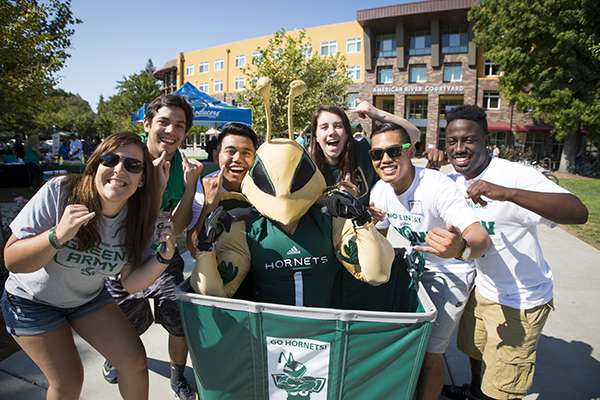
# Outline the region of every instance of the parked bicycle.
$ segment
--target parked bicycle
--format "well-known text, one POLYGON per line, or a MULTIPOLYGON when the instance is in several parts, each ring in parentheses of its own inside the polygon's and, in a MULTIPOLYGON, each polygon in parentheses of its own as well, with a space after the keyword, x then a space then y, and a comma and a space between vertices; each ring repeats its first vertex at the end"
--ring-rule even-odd
POLYGON ((558 184, 560 179, 549 170, 536 161, 532 161, 529 159, 523 159, 517 162, 519 162, 520 163, 530 167, 534 168, 539 171, 547 178, 558 184))

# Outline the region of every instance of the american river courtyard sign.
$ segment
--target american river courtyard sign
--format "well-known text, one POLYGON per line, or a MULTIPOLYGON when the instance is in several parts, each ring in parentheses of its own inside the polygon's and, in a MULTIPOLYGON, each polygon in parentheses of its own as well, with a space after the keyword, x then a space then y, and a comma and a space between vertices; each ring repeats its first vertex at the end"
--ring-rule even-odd
POLYGON ((424 93, 434 92, 451 93, 455 93, 464 92, 464 86, 458 86, 444 85, 442 86, 378 86, 374 87, 373 92, 376 93, 393 93, 397 92, 408 93, 424 93))

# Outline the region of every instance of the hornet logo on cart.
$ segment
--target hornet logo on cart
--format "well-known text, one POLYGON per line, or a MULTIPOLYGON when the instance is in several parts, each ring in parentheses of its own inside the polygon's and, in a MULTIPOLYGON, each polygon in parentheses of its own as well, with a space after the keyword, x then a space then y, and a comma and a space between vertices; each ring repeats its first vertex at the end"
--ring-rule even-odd
POLYGON ((305 376, 307 369, 305 365, 294 360, 292 352, 286 359, 284 352, 279 355, 279 363, 285 361, 283 369, 283 374, 272 374, 276 387, 287 392, 288 398, 301 399, 310 399, 311 393, 319 393, 324 387, 326 380, 325 378, 321 378, 309 376, 305 376))
POLYGON ((305 338, 279 338, 267 336, 268 375, 272 377, 269 381, 269 400, 289 400, 293 399, 314 400, 327 400, 331 343, 305 338))

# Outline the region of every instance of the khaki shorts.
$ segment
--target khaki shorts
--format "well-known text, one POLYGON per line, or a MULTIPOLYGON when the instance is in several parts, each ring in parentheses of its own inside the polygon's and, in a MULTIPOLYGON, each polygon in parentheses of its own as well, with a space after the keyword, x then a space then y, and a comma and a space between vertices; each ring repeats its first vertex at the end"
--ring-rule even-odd
POLYGON ((547 304, 526 310, 516 309, 489 301, 480 295, 476 287, 471 293, 459 325, 457 347, 464 353, 474 359, 483 361, 482 366, 482 378, 481 389, 486 395, 499 400, 521 398, 525 396, 532 385, 533 379, 537 344, 542 331, 552 306, 552 300, 547 304))

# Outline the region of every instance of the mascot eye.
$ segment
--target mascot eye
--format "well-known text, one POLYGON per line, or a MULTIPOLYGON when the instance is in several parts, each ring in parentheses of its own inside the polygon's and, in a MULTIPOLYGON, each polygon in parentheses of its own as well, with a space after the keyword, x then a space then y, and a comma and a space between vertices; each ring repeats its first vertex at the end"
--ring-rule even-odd
POLYGON ((313 176, 315 172, 315 167, 311 160, 309 159, 307 154, 305 152, 299 165, 296 170, 296 174, 290 190, 291 194, 301 189, 310 181, 313 176))
POLYGON ((251 176, 254 183, 259 189, 269 195, 275 197, 276 195, 275 190, 269 178, 261 161, 257 155, 256 157, 255 163, 250 172, 250 176, 251 176))

